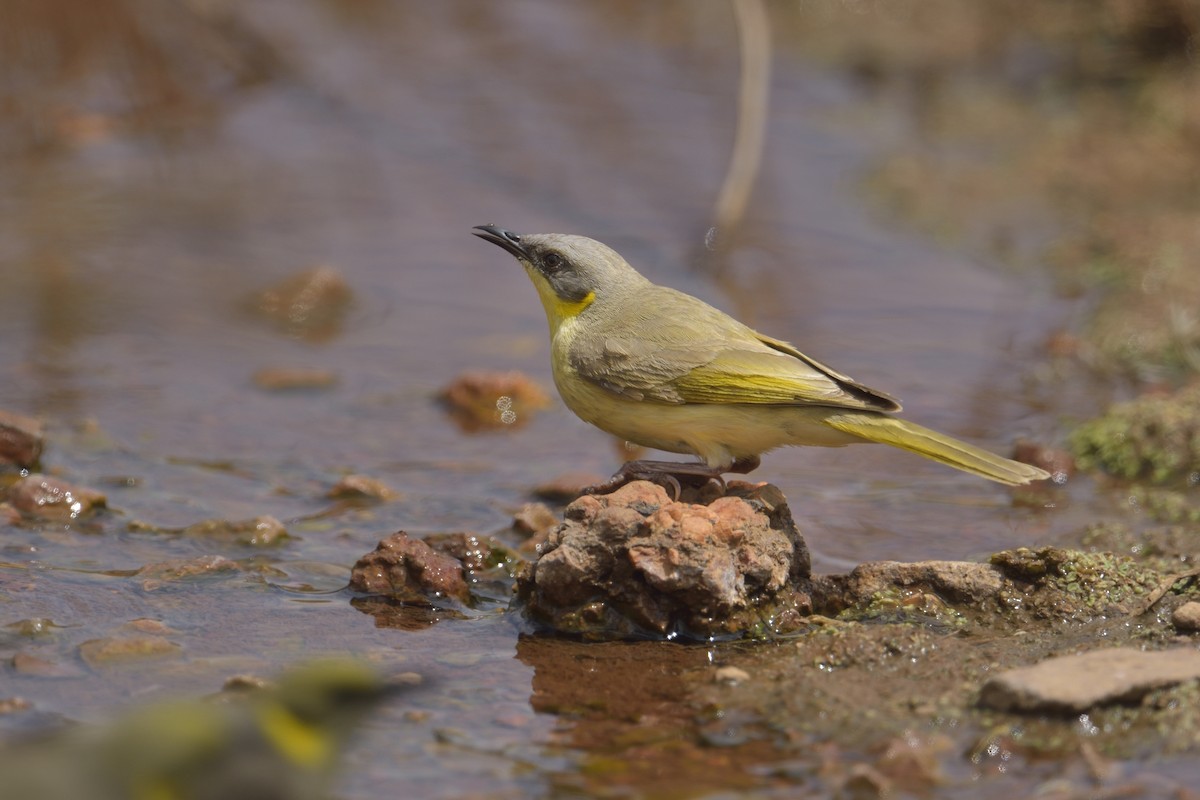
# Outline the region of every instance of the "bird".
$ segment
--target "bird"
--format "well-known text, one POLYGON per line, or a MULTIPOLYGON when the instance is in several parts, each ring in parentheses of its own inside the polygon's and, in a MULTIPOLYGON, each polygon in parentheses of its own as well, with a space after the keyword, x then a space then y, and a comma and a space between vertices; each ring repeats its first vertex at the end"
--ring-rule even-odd
POLYGON ((155 703, 127 713, 107 724, 81 725, 29 741, 19 741, 0 749, 0 800, 74 800, 85 797, 97 800, 311 800, 324 798, 341 750, 365 715, 403 685, 387 681, 363 662, 347 658, 314 660, 284 673, 277 685, 228 702, 173 700, 155 703))
POLYGON ((697 463, 637 459, 626 463, 611 479, 585 491, 607 493, 634 479, 666 482, 678 496, 679 480, 722 482, 725 473, 747 474, 760 466, 762 454, 784 445, 837 447, 866 442, 887 444, 1004 485, 1017 486, 1051 477, 1041 468, 1011 460, 896 416, 902 407, 894 397, 866 386, 808 356, 790 344, 758 332, 698 298, 648 280, 606 244, 575 234, 518 234, 492 224, 473 227, 473 234, 504 249, 518 260, 536 288, 550 326, 552 378, 566 406, 581 419, 625 441, 663 451, 697 456, 697 463))

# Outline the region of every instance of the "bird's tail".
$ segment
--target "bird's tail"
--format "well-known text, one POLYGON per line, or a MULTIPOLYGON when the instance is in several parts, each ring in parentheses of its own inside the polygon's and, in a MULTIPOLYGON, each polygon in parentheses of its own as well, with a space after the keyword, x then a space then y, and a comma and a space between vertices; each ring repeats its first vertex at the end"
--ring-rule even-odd
POLYGON ((824 419, 825 423, 839 431, 873 442, 894 446, 973 474, 1008 485, 1021 485, 1051 477, 1049 473, 1036 467, 999 456, 977 447, 908 421, 891 417, 858 412, 851 414, 834 414, 824 419))

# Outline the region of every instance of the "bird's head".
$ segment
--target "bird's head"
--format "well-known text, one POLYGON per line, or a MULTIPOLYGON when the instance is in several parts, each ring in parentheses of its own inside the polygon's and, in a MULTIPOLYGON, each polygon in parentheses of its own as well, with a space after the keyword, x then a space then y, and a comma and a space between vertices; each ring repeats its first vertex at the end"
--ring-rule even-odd
POLYGON ((581 236, 561 234, 517 234, 493 225, 474 227, 474 234, 501 247, 518 259, 534 284, 542 301, 552 330, 556 329, 564 321, 582 313, 596 302, 614 299, 648 282, 616 252, 600 242, 581 236))

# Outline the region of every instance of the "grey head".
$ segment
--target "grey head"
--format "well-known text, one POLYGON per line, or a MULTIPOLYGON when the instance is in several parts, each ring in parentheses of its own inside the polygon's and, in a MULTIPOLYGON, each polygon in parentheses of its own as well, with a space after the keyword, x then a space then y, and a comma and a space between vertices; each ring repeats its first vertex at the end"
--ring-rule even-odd
POLYGON ((616 252, 604 244, 586 237, 566 234, 517 234, 490 224, 473 228, 475 235, 504 249, 518 259, 531 275, 543 278, 559 299, 568 303, 585 302, 591 294, 596 299, 621 295, 650 282, 635 270, 616 252))

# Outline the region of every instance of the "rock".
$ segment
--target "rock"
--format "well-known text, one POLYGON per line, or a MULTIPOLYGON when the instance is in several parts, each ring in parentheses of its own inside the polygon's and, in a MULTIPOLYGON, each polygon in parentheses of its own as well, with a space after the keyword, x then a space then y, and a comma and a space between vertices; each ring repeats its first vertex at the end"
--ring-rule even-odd
POLYGON ((459 561, 471 581, 476 581, 482 575, 501 568, 507 574, 511 565, 519 561, 518 554, 494 537, 463 532, 428 534, 422 540, 435 550, 459 561))
POLYGON ((1186 681, 1200 679, 1200 651, 1184 648, 1147 652, 1130 648, 1110 648, 1085 653, 1050 658, 1035 665, 1006 671, 989 679, 981 689, 979 704, 1002 711, 1079 713, 1097 706, 1136 701, 1149 692, 1186 681))
POLYGON ((258 293, 252 303, 256 312, 289 334, 312 340, 323 340, 333 337, 340 331, 343 320, 353 301, 352 291, 335 269, 324 266, 319 266, 298 273, 258 293))
POLYGON ((868 603, 882 594, 899 592, 914 596, 931 593, 952 603, 974 605, 997 598, 1003 586, 1001 571, 990 565, 969 562, 937 561, 909 563, 888 561, 863 563, 846 575, 814 576, 812 590, 814 608, 824 614, 836 614, 843 610, 868 603))
POLYGON ((1177 629, 1183 632, 1196 632, 1200 631, 1200 602, 1190 601, 1182 605, 1175 609, 1172 615, 1172 622, 1177 629))
POLYGON ((514 514, 512 527, 515 532, 525 537, 527 541, 523 544, 523 548, 531 552, 537 552, 545 541, 550 531, 560 523, 556 514, 544 503, 527 503, 514 514))
POLYGON ((750 680, 750 675, 746 671, 734 666, 725 666, 717 669, 714 674, 714 681, 718 682, 735 684, 744 682, 750 680))
POLYGON ((490 372, 468 372, 459 376, 439 393, 438 398, 461 429, 468 433, 519 426, 527 422, 534 412, 550 406, 550 398, 531 378, 519 372, 498 373, 490 372))
POLYGON ((337 384, 338 378, 334 371, 312 368, 280 368, 264 368, 257 371, 253 376, 255 386, 266 391, 278 392, 319 390, 331 388, 337 384))
POLYGON ((242 569, 234 561, 218 555, 209 555, 188 559, 176 559, 144 565, 133 574, 142 579, 141 586, 144 591, 154 591, 169 583, 196 577, 217 574, 238 572, 242 569))
POLYGON ((211 519, 198 522, 183 528, 164 528, 137 520, 130 521, 127 525, 128 530, 134 532, 147 532, 208 538, 221 541, 257 547, 274 545, 288 538, 287 530, 278 519, 268 514, 250 519, 240 520, 211 519))
POLYGON ((43 450, 44 442, 41 423, 35 419, 0 410, 0 465, 10 465, 24 469, 33 468, 37 463, 43 450))
POLYGON ((398 498, 399 494, 382 482, 368 476, 356 474, 343 476, 328 492, 327 496, 332 499, 365 500, 382 502, 398 498))
POLYGON ((584 488, 601 484, 606 480, 608 476, 585 472, 569 472, 533 488, 530 493, 537 499, 553 503, 567 503, 577 498, 581 495, 584 488))
POLYGON ((24 651, 20 651, 12 656, 12 669, 16 674, 48 678, 60 678, 79 677, 83 674, 78 667, 44 658, 24 651))
POLYGON ((1072 455, 1066 450, 1043 445, 1026 439, 1021 439, 1014 445, 1012 457, 1016 461, 1033 465, 1045 470, 1051 474, 1053 483, 1064 484, 1076 471, 1075 461, 1072 455))
POLYGON ((11 697, 0 697, 0 716, 4 716, 29 710, 33 707, 32 703, 24 698, 17 696, 11 697))
POLYGON ((60 479, 38 473, 33 473, 19 480, 9 487, 5 496, 10 505, 27 516, 51 520, 74 519, 97 509, 106 507, 106 498, 104 494, 91 489, 77 487, 60 479))
POLYGON ((809 603, 804 587, 810 572, 809 554, 778 488, 730 481, 727 494, 706 505, 672 501, 661 486, 637 480, 608 495, 580 497, 565 509, 565 523, 552 531, 538 561, 518 577, 518 603, 530 618, 552 629, 597 638, 678 635, 693 638, 742 634, 766 625, 778 628, 809 603))
POLYGON ((402 531, 391 535, 379 543, 375 550, 359 559, 353 568, 349 587, 355 591, 375 595, 383 595, 403 602, 434 605, 450 600, 465 604, 471 599, 464 573, 463 563, 457 559, 435 550, 426 542, 410 537, 402 531))
POLYGON ((848 769, 847 774, 836 794, 837 800, 881 800, 892 795, 892 786, 888 778, 869 765, 865 764, 854 764, 848 769))
POLYGON ((129 662, 174 657, 178 657, 183 650, 179 645, 161 637, 153 636, 131 636, 127 637, 110 637, 85 641, 79 645, 80 658, 90 667, 94 668, 129 662))
POLYGON ((288 534, 283 524, 273 516, 266 515, 244 520, 233 520, 215 519, 205 520, 183 528, 180 533, 186 536, 204 537, 251 546, 271 546, 288 538, 288 534))

